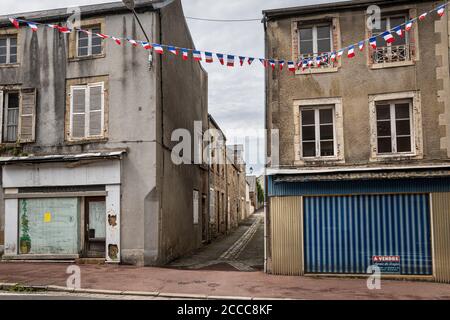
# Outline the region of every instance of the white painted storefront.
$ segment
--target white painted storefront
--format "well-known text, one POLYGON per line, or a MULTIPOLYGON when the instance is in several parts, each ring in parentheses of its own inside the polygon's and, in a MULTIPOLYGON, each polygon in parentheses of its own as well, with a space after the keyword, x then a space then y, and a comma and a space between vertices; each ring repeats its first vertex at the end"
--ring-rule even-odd
POLYGON ((120 159, 91 160, 84 163, 79 162, 23 163, 19 162, 3 165, 2 184, 5 201, 5 259, 74 259, 86 256, 86 244, 92 241, 100 250, 100 257, 104 257, 107 262, 114 263, 120 262, 120 235, 121 163, 120 159), (99 221, 92 221, 89 227, 90 213, 85 214, 92 209, 95 213, 99 221), (95 233, 100 240, 101 246, 94 243, 95 233), (24 221, 24 211, 26 217, 24 221))

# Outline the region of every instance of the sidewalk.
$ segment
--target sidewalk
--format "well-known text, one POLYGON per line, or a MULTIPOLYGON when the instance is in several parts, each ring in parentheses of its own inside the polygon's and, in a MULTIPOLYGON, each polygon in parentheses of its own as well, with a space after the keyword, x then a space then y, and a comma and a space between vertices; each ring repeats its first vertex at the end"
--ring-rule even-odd
MULTIPOLYGON (((387 280, 382 282, 382 290, 371 291, 366 288, 366 279, 347 279, 273 276, 258 272, 217 271, 197 270, 180 270, 161 268, 103 265, 80 265, 81 271, 81 288, 86 289, 128 291, 171 293, 181 294, 187 297, 208 297, 213 298, 217 296, 263 298, 320 299, 450 299, 450 285, 425 282, 393 281, 387 280)), ((0 263, 0 283, 18 283, 22 285, 33 285, 46 286, 51 285, 66 286, 66 269, 69 264, 53 263, 11 263, 0 263)))

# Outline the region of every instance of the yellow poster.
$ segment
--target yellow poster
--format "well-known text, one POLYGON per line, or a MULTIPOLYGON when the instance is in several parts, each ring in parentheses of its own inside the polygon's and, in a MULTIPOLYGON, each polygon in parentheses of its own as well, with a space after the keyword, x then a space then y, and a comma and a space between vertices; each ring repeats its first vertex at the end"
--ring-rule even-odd
POLYGON ((52 217, 50 212, 46 212, 44 215, 44 222, 47 223, 51 222, 52 217))

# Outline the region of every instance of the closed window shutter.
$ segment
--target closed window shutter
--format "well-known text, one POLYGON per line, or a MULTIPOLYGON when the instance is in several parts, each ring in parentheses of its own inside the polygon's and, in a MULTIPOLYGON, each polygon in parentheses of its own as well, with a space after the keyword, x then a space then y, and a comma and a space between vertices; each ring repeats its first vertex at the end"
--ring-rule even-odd
POLYGON ((86 136, 85 129, 86 101, 86 88, 72 88, 71 119, 71 138, 83 138, 86 136))
POLYGON ((29 143, 35 141, 35 133, 36 111, 36 89, 23 89, 21 92, 21 99, 19 115, 19 143, 29 143))
POLYGON ((103 123, 102 119, 103 99, 103 85, 95 85, 89 87, 89 136, 92 137, 97 136, 101 136, 103 128, 102 123, 103 123))

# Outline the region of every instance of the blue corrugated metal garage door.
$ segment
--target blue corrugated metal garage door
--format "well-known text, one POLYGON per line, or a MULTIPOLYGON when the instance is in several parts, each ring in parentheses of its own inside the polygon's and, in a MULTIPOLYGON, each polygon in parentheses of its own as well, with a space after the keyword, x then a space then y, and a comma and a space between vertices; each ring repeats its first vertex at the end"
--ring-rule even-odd
POLYGON ((400 273, 404 275, 432 275, 431 241, 429 195, 415 195, 363 195, 332 197, 304 197, 304 232, 305 254, 305 268, 307 273, 332 273, 355 274, 366 273, 373 256, 400 256, 400 273))

